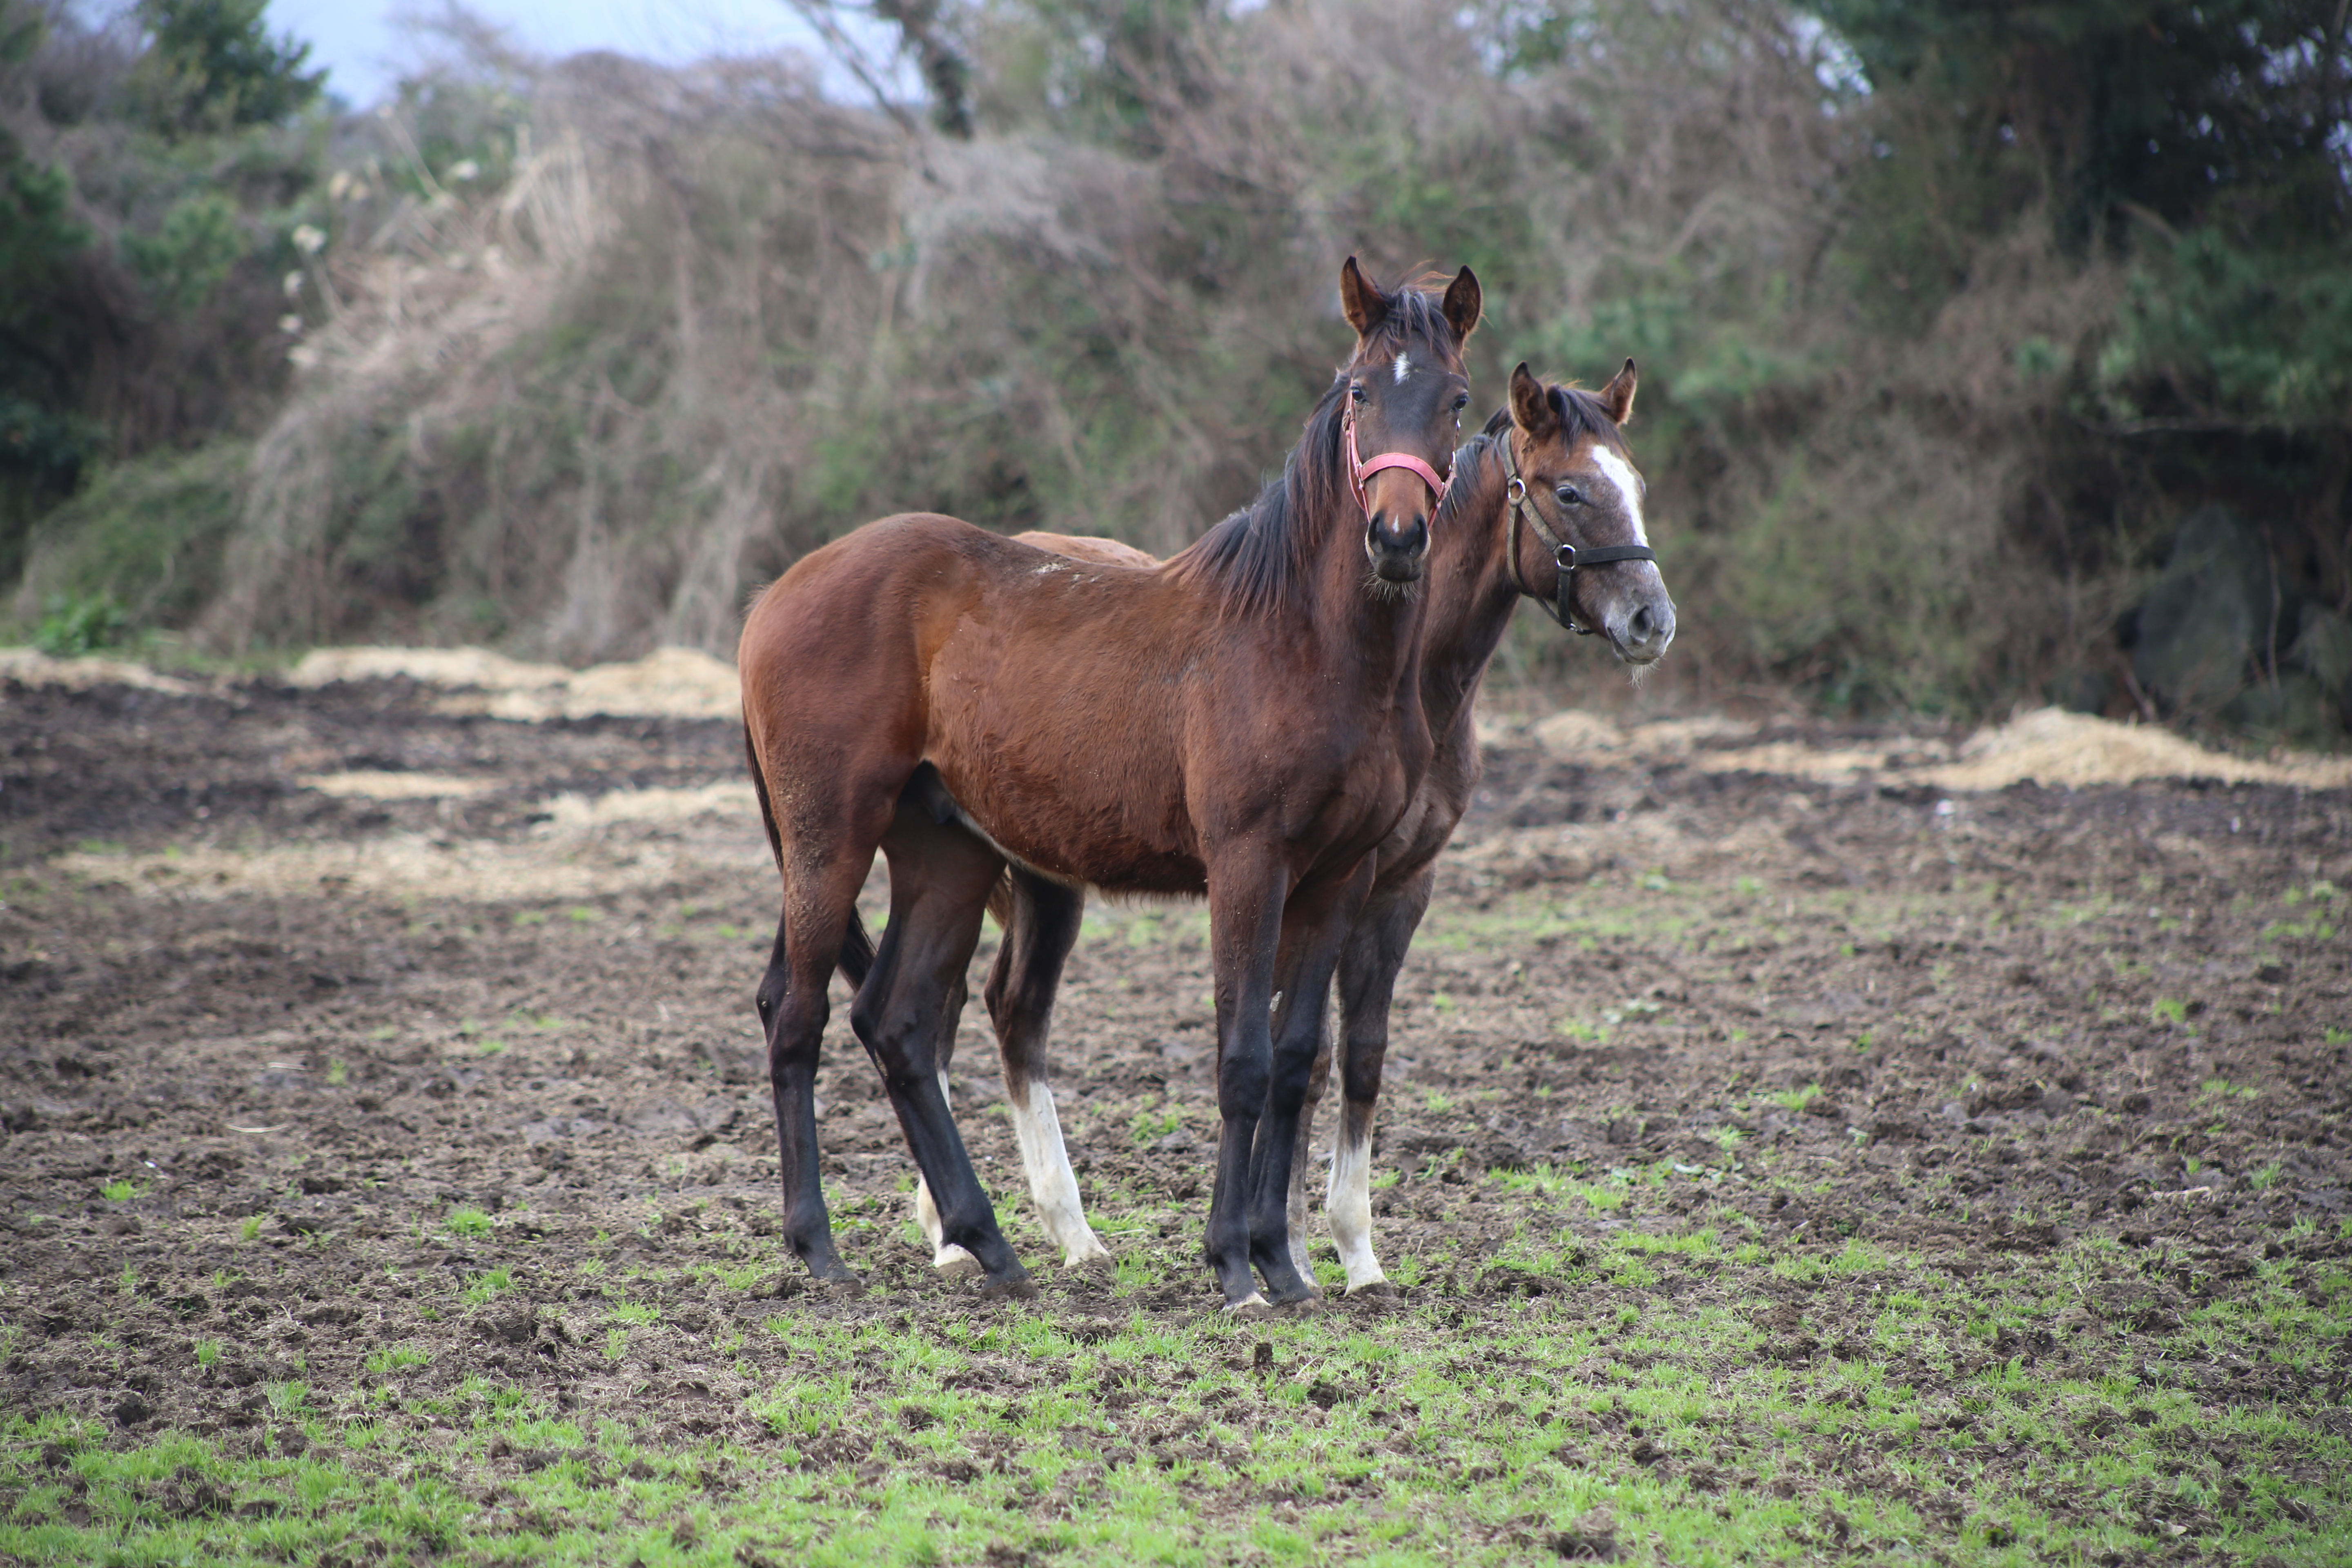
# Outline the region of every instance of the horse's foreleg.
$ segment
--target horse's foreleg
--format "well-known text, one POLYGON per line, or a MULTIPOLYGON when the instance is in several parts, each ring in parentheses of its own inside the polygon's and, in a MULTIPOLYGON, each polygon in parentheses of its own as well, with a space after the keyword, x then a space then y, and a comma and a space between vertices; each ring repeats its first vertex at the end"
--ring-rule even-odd
POLYGON ((1342 952, 1339 966, 1342 1106, 1327 1197, 1327 1212, 1350 1293, 1387 1293, 1391 1289, 1372 1250, 1369 1191, 1374 1117, 1381 1082, 1394 984, 1433 888, 1433 868, 1426 868, 1398 887, 1377 889, 1357 919, 1342 952))
POLYGON ((1266 1107, 1273 1066, 1269 1011, 1287 879, 1286 868, 1269 852, 1230 854, 1210 864, 1208 884, 1218 1037, 1217 1091, 1222 1120, 1213 1190, 1204 1245, 1205 1258, 1216 1275, 1227 1311, 1248 1318, 1271 1310, 1252 1276, 1252 1151, 1266 1107))
POLYGON ((1034 1202, 1048 1238, 1063 1251, 1065 1267, 1108 1263, 1111 1256, 1087 1224, 1062 1134, 1048 1074, 1047 1045, 1051 1013, 1065 963, 1079 932, 1085 892, 1015 868, 1011 916, 983 993, 996 1032, 1013 1120, 1034 1202))
MULTIPOLYGON (((964 1247, 943 1240, 941 1219, 926 1179, 919 1172, 914 1196, 914 1218, 932 1248, 934 1268, 948 1278, 963 1278, 982 1273, 981 1264, 964 1247)), ((969 996, 965 978, 958 973, 941 1012, 935 1040, 940 1097, 951 1105, 950 1077, 951 1060, 961 1013, 969 996)))
POLYGON ((1314 1060, 1322 1043, 1331 979, 1346 933, 1372 881, 1373 864, 1368 859, 1343 876, 1312 879, 1294 892, 1284 912, 1278 972, 1288 988, 1277 1030, 1274 1033, 1265 1111, 1253 1150, 1249 1211, 1252 1260, 1266 1282, 1268 1296, 1278 1304, 1320 1297, 1310 1270, 1300 1269, 1293 1251, 1288 1209, 1302 1113, 1314 1060))
POLYGON ((1003 864, 983 843, 960 828, 941 824, 904 800, 882 845, 890 860, 892 910, 874 976, 860 990, 852 1012, 852 1026, 876 1062, 936 1210, 939 1248, 960 1247, 977 1260, 991 1293, 1032 1295, 1034 1289, 1000 1228, 947 1105, 940 1040, 951 1002, 961 1005, 962 979, 976 942, 987 895, 1003 864))

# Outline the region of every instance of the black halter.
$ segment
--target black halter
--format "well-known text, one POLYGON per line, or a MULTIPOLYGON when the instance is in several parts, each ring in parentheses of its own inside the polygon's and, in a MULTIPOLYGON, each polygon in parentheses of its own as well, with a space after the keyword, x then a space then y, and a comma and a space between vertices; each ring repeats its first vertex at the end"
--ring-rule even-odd
POLYGON ((1507 490, 1511 509, 1511 524, 1507 549, 1507 563, 1512 584, 1522 595, 1535 599, 1559 626, 1580 636, 1592 635, 1592 629, 1575 624, 1570 612, 1572 574, 1579 566, 1594 566, 1625 561, 1657 561, 1655 551, 1643 544, 1591 547, 1581 550, 1565 542, 1548 526, 1517 470, 1512 431, 1502 433, 1508 477, 1507 490), (1524 581, 1517 563, 1518 531, 1525 510, 1527 522, 1551 550, 1557 570, 1554 600, 1544 599, 1524 581))

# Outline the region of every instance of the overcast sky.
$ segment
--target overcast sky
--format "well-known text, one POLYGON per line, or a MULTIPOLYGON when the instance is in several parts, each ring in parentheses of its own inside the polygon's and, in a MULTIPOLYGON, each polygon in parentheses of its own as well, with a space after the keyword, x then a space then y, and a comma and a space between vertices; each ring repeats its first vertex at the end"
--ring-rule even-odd
MULTIPOLYGON (((591 49, 605 49, 672 64, 716 53, 742 54, 795 47, 827 66, 823 74, 828 94, 857 96, 849 77, 827 61, 812 31, 785 0, 473 0, 467 9, 509 30, 516 42, 530 52, 554 57, 591 49)), ((394 18, 438 9, 428 0, 268 0, 268 26, 274 35, 291 33, 312 47, 311 62, 330 69, 329 89, 359 108, 366 108, 388 94, 399 75, 419 57, 394 18)))

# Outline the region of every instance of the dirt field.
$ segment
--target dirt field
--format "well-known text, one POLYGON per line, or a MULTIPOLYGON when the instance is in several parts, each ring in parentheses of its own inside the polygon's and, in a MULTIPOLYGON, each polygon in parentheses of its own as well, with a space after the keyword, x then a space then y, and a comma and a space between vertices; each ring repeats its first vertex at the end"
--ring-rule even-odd
POLYGON ((730 721, 603 714, 557 696, 530 714, 394 676, 315 685, 0 684, 1 1557, 8 1561, 1171 1562, 1839 1559, 2344 1562, 2352 1521, 2347 1112, 2352 1110, 2352 791, 2208 778, 1967 791, 1945 773, 1999 750, 1918 729, 1496 722, 1487 773, 1402 984, 1377 1163, 1376 1245, 1404 1294, 1251 1329, 1223 1324, 1196 1250, 1214 1119, 1204 914, 1195 907, 1097 907, 1056 1017, 1062 1120, 1116 1276, 1061 1275, 1031 1222, 982 1015, 965 1019, 954 1092, 967 1138, 1045 1294, 1030 1306, 977 1305, 912 1244, 904 1147, 838 1005, 820 1101, 833 1213, 864 1296, 813 1291, 773 1240, 775 1151, 750 999, 772 931, 774 885, 730 721))

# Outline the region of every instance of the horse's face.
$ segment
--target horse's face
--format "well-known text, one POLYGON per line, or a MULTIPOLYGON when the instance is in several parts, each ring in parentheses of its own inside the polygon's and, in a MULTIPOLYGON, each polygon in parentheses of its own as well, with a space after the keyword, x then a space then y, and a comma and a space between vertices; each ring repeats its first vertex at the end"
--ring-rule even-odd
POLYGON ((1340 275, 1343 305, 1360 337, 1345 373, 1354 441, 1347 458, 1360 479, 1365 553, 1376 578, 1398 586, 1416 582, 1424 570, 1438 490, 1450 477, 1452 458, 1469 390, 1460 349, 1481 314, 1481 289, 1472 271, 1465 267, 1449 286, 1437 310, 1382 291, 1360 271, 1351 257, 1340 275), (1383 458, 1411 459, 1387 467, 1383 458))
MULTIPOLYGON (((1613 545, 1646 545, 1643 480, 1614 432, 1630 416, 1635 386, 1635 368, 1630 359, 1619 375, 1585 404, 1597 403, 1612 428, 1602 436, 1569 416, 1565 394, 1542 385, 1523 363, 1515 371, 1510 388, 1513 427, 1507 436, 1527 492, 1525 502, 1559 538, 1580 552, 1613 545)), ((1600 630, 1624 661, 1644 667, 1664 655, 1676 629, 1674 606, 1656 565, 1650 561, 1616 561, 1566 572, 1570 592, 1567 604, 1578 626, 1600 630)), ((1538 592, 1548 590, 1556 603, 1562 572, 1551 547, 1530 527, 1514 537, 1518 582, 1538 592)))

